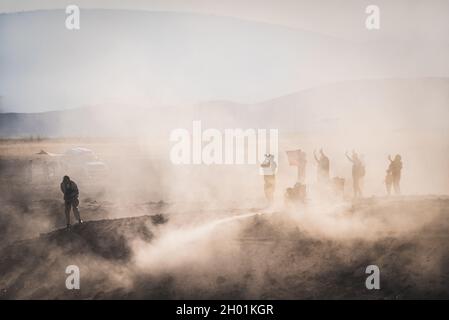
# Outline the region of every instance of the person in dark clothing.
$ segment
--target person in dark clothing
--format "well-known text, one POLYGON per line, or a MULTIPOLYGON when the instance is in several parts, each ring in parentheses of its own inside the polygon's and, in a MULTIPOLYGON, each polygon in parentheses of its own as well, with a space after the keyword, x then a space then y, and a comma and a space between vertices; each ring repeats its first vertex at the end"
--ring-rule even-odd
POLYGON ((304 203, 306 202, 307 194, 306 185, 305 185, 298 182, 291 188, 287 188, 284 196, 285 202, 288 205, 293 204, 304 203))
POLYGON ((391 173, 391 175, 393 187, 396 195, 400 195, 401 192, 400 187, 401 173, 403 165, 401 155, 397 154, 394 159, 393 161, 390 155, 388 158, 390 162, 388 171, 389 170, 391 173))
POLYGON ((71 225, 70 222, 70 210, 73 209, 74 216, 80 224, 83 222, 80 216, 78 208, 79 202, 78 198, 79 196, 79 191, 77 186, 75 182, 71 180, 68 176, 64 176, 60 186, 61 190, 64 194, 65 208, 65 213, 66 217, 67 227, 69 229, 71 225))
POLYGON ((352 157, 349 156, 347 152, 346 151, 346 156, 348 160, 352 163, 352 170, 353 188, 354 196, 355 198, 362 197, 362 191, 360 186, 361 182, 361 179, 364 177, 365 173, 365 168, 363 162, 355 151, 352 152, 352 157))
POLYGON ((318 170, 317 175, 318 183, 327 183, 329 180, 329 167, 330 169, 329 159, 324 153, 322 149, 320 149, 320 158, 316 157, 316 153, 314 150, 314 157, 316 161, 318 166, 318 170))

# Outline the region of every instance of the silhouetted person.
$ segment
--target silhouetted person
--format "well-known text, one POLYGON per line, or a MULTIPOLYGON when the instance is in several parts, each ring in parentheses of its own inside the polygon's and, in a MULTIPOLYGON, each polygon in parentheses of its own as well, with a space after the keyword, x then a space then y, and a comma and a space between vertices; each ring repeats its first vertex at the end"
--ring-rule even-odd
POLYGON ((284 196, 285 202, 287 205, 301 203, 305 203, 307 195, 306 185, 305 185, 298 182, 291 188, 287 188, 285 193, 284 196))
POLYGON ((352 170, 353 188, 354 196, 355 198, 362 197, 362 191, 360 186, 361 180, 365 174, 365 168, 363 163, 356 152, 353 151, 352 156, 351 158, 346 151, 346 155, 347 159, 352 163, 352 170))
POLYGON ((330 164, 329 159, 324 153, 322 149, 320 149, 320 158, 316 157, 316 153, 314 150, 314 157, 316 161, 318 166, 317 171, 317 177, 318 183, 327 183, 329 180, 329 174, 330 164))
POLYGON ((78 208, 79 202, 78 198, 79 194, 78 188, 75 182, 71 180, 68 176, 64 176, 60 186, 61 190, 64 194, 65 208, 66 221, 68 230, 70 227, 70 210, 73 209, 74 216, 80 224, 84 221, 81 220, 78 208))
POLYGON ((273 202, 275 187, 275 174, 277 166, 277 165, 274 159, 274 155, 269 154, 265 154, 265 159, 261 165, 263 176, 264 174, 264 190, 265 196, 270 206, 273 202))
POLYGON ((403 166, 401 156, 397 154, 394 159, 395 160, 392 160, 390 154, 388 158, 390 162, 389 169, 387 169, 391 171, 392 181, 393 187, 396 195, 398 195, 401 193, 400 188, 401 171, 403 166))

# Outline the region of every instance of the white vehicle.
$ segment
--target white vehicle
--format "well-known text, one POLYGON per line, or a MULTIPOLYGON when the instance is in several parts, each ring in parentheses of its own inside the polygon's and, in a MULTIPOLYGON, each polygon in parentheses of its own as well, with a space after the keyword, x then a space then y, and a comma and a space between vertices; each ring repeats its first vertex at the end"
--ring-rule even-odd
POLYGON ((76 147, 66 150, 63 154, 52 153, 42 150, 35 155, 33 159, 29 161, 27 173, 27 179, 30 181, 36 180, 43 181, 50 181, 54 179, 58 179, 64 175, 68 175, 83 176, 88 178, 92 178, 106 175, 108 171, 106 163, 100 160, 91 149, 80 147, 76 147))
POLYGON ((105 163, 98 158, 92 150, 86 148, 80 147, 75 147, 68 150, 62 154, 60 160, 62 165, 66 170, 70 172, 74 172, 83 173, 90 177, 94 176, 103 175, 107 173, 107 167, 105 163))

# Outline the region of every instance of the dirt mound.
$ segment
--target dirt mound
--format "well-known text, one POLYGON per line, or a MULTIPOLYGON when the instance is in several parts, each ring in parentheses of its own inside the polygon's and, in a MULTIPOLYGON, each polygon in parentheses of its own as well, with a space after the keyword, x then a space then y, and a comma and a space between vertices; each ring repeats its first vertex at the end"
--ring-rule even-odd
POLYGON ((72 226, 70 230, 60 229, 33 239, 18 241, 1 249, 0 254, 0 280, 1 298, 58 298, 70 297, 65 289, 65 270, 68 265, 77 265, 83 273, 88 273, 86 280, 93 278, 96 282, 101 281, 111 282, 116 274, 107 275, 109 271, 114 272, 121 272, 125 270, 115 270, 117 266, 125 268, 132 257, 131 242, 137 240, 149 243, 153 237, 152 229, 166 222, 165 216, 157 215, 118 219, 91 221, 72 226))
POLYGON ((338 299, 382 299, 449 298, 449 249, 447 245, 449 230, 449 199, 435 197, 410 198, 368 199, 347 205, 333 213, 325 213, 305 208, 292 212, 254 213, 233 216, 191 225, 168 223, 162 215, 109 220, 93 221, 74 227, 71 231, 57 230, 34 239, 16 242, 0 250, 1 298, 73 299, 315 299, 319 298, 338 299), (69 265, 76 265, 80 268, 81 290, 67 290, 65 268, 69 265), (374 264, 380 268, 380 290, 366 290, 366 267, 374 264))

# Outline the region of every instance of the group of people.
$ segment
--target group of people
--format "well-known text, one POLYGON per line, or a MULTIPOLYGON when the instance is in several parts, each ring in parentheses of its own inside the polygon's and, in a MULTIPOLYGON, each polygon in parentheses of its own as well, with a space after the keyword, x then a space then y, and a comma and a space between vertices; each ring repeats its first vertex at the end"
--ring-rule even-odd
MULTIPOLYGON (((71 226, 70 219, 70 212, 73 210, 74 215, 80 224, 83 223, 78 209, 79 201, 79 191, 76 183, 68 176, 64 176, 60 186, 61 191, 64 195, 65 209, 65 213, 68 230, 71 226)), ((294 164, 298 169, 298 174, 297 181, 293 188, 286 188, 286 199, 300 199, 304 200, 306 196, 305 175, 306 153, 300 150, 294 151, 295 159, 294 164)), ((269 204, 273 203, 274 197, 277 164, 274 155, 270 154, 266 154, 265 159, 261 165, 264 178, 264 193, 269 204)), ((400 194, 400 187, 401 173, 403 165, 401 156, 399 154, 393 159, 388 155, 389 165, 386 171, 386 175, 385 182, 387 194, 391 196, 392 188, 396 195, 400 194)), ((352 164, 352 170, 353 192, 355 198, 362 197, 362 192, 361 181, 365 175, 365 165, 362 157, 353 151, 351 156, 346 151, 345 156, 352 164)), ((331 183, 330 174, 330 160, 321 148, 319 158, 314 150, 314 158, 317 164, 317 181, 319 185, 325 185, 331 183)), ((344 188, 344 178, 335 177, 332 180, 335 190, 340 190, 343 195, 344 188)))
MULTIPOLYGON (((304 200, 306 196, 305 174, 306 160, 306 155, 304 151, 298 150, 293 151, 287 151, 290 164, 296 166, 298 170, 298 178, 296 184, 291 188, 287 188, 285 195, 287 199, 300 199, 304 200)), ((339 177, 330 178, 330 161, 328 157, 321 148, 318 155, 315 150, 313 155, 317 165, 317 179, 318 185, 328 185, 330 182, 335 190, 342 195, 344 191, 344 179, 339 177)), ((365 165, 363 157, 356 152, 354 150, 350 156, 347 151, 345 155, 352 165, 352 172, 353 192, 354 198, 359 198, 363 196, 362 189, 362 181, 365 175, 365 165)), ((264 180, 264 191, 267 202, 272 204, 275 190, 275 178, 277 165, 273 154, 266 154, 265 159, 261 166, 263 170, 264 180)), ((388 155, 389 164, 385 180, 387 194, 391 195, 393 189, 396 195, 400 195, 400 185, 402 166, 402 159, 399 154, 393 159, 388 155)))

